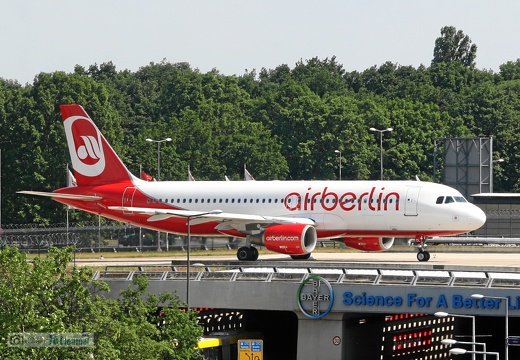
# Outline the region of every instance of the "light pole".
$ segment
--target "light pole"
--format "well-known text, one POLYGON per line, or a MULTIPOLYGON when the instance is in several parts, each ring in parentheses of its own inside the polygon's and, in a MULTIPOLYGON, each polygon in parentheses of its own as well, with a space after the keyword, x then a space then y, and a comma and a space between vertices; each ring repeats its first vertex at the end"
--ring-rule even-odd
MULTIPOLYGON (((444 312, 435 312, 434 316, 443 318, 449 316, 465 318, 471 318, 472 320, 472 341, 473 345, 472 350, 475 351, 476 337, 476 333, 475 316, 459 314, 452 314, 444 312)), ((473 354, 472 357, 473 360, 475 359, 475 354, 473 354)), ((484 345, 484 352, 485 350, 485 343, 484 345)))
POLYGON ((486 343, 474 342, 469 342, 459 341, 452 339, 443 339, 445 340, 441 340, 441 343, 445 345, 453 345, 457 344, 468 345, 472 345, 472 349, 473 353, 472 354, 472 358, 475 359, 476 352, 475 345, 479 345, 483 346, 483 350, 484 354, 483 359, 485 360, 487 351, 486 348, 486 343))
POLYGON ((508 345, 509 337, 509 298, 507 297, 490 296, 486 295, 478 294, 472 294, 471 296, 472 298, 481 299, 485 298, 492 299, 505 300, 505 360, 508 360, 508 355, 509 343, 508 345))
POLYGON ((379 132, 380 136, 380 163, 381 171, 380 169, 381 176, 381 180, 383 180, 383 145, 382 141, 383 137, 383 133, 388 131, 389 132, 393 131, 393 128, 388 128, 381 130, 371 127, 369 130, 375 132, 379 132))
POLYGON ((184 216, 187 220, 187 264, 186 287, 186 300, 187 308, 189 311, 190 305, 189 299, 190 289, 190 247, 191 239, 190 220, 195 218, 202 217, 206 215, 216 215, 222 213, 222 210, 214 210, 206 212, 193 212, 192 214, 184 216))
POLYGON ((160 146, 162 142, 168 142, 172 141, 172 139, 168 137, 168 138, 161 140, 154 140, 150 138, 144 139, 148 142, 153 142, 157 143, 157 181, 160 181, 160 146))
POLYGON ((334 152, 339 154, 339 179, 341 182, 342 178, 342 162, 341 151, 339 150, 334 150, 336 151, 334 152))
MULTIPOLYGON (((169 142, 173 140, 169 137, 162 140, 156 140, 149 138, 144 139, 148 142, 153 142, 157 143, 157 181, 160 181, 160 146, 162 142, 169 142)), ((160 233, 158 230, 157 235, 157 251, 161 251, 160 242, 160 233)), ((168 239, 165 240, 168 241, 168 239)))
POLYGON ((449 350, 450 354, 456 355, 460 355, 468 353, 473 354, 493 355, 496 356, 496 359, 499 360, 499 353, 497 352, 490 352, 476 351, 472 351, 464 349, 458 348, 453 348, 449 350))

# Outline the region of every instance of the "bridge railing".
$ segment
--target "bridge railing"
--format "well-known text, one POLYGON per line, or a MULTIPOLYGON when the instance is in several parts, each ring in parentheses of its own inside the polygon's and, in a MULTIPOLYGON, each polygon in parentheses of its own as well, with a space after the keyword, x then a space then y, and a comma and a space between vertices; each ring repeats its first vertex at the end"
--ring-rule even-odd
MULTIPOLYGON (((332 284, 345 284, 399 286, 467 287, 520 289, 520 274, 516 268, 509 271, 501 271, 490 270, 482 271, 456 268, 450 269, 402 269, 392 268, 386 265, 380 265, 381 268, 351 268, 344 265, 327 266, 311 265, 286 265, 282 264, 270 265, 246 265, 234 263, 217 262, 216 264, 191 264, 190 281, 256 281, 267 282, 282 281, 300 283, 310 276, 317 275, 327 280, 332 284)), ((123 265, 119 266, 115 265, 108 266, 103 270, 99 270, 94 273, 94 279, 106 281, 116 280, 121 281, 132 281, 134 276, 146 276, 152 281, 187 281, 186 263, 176 261, 169 265, 136 265, 134 270, 127 270, 133 266, 123 265)))

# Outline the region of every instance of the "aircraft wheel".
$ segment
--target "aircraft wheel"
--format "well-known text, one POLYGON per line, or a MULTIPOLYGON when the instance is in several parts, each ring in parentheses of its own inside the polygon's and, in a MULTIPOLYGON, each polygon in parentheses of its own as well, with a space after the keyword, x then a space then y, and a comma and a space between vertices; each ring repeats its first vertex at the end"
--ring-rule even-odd
POLYGON ((419 251, 417 254, 417 260, 421 262, 425 262, 429 260, 430 258, 430 253, 427 251, 419 251))
POLYGON ((258 259, 259 255, 258 249, 255 247, 252 246, 249 248, 251 252, 251 259, 252 261, 256 261, 258 259))
POLYGON ((299 255, 291 255, 291 258, 295 260, 306 260, 310 258, 311 254, 312 253, 307 253, 309 254, 299 255))
POLYGON ((250 247, 240 247, 237 252, 237 257, 239 261, 247 261, 252 259, 253 252, 251 251, 250 247))

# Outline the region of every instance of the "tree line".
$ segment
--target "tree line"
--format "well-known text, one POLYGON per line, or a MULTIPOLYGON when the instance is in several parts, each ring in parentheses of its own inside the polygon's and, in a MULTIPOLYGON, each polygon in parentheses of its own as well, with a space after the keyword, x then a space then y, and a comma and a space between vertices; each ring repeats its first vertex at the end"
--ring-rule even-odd
MULTIPOLYGON (((520 190, 520 159, 517 136, 520 125, 520 59, 500 65, 498 72, 475 68, 477 47, 467 35, 451 26, 445 26, 435 44, 431 64, 414 67, 389 62, 360 71, 348 71, 332 57, 323 59, 315 58, 297 62, 293 67, 283 64, 273 69, 246 72, 239 76, 224 76, 215 69, 204 74, 187 63, 151 63, 134 72, 128 70, 118 71, 112 62, 84 67, 77 65, 72 73, 58 72, 37 74, 32 84, 21 85, 12 80, 0 79, 0 148, 2 152, 2 223, 43 223, 64 222, 65 208, 47 199, 35 199, 15 194, 20 190, 50 191, 66 185, 66 167, 70 161, 58 105, 65 103, 79 103, 84 107, 133 173, 138 175, 140 168, 155 177, 157 172, 157 145, 144 140, 173 138, 161 146, 161 180, 186 180, 188 165, 197 180, 241 180, 244 163, 257 180, 338 179, 338 158, 336 150, 341 151, 342 179, 379 179, 380 134, 368 131, 372 127, 380 129, 392 127, 395 131, 385 133, 383 138, 385 179, 433 179, 434 139, 449 137, 469 137, 494 136, 494 157, 506 160, 494 168, 494 191, 514 192, 520 190)), ((89 215, 75 212, 71 220, 87 219, 89 215)))

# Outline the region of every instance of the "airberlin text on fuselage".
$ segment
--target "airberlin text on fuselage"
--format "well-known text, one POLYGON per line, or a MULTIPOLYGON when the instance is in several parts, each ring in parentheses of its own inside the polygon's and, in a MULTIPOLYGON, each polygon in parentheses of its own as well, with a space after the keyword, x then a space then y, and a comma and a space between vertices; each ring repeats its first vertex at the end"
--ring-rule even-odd
POLYGON ((284 204, 287 209, 291 211, 315 211, 317 206, 326 211, 333 211, 339 206, 342 210, 347 211, 366 209, 370 211, 380 211, 399 210, 399 203, 400 195, 396 192, 387 192, 384 187, 378 189, 374 186, 368 191, 360 193, 355 193, 350 191, 340 194, 330 190, 326 187, 321 191, 314 191, 309 187, 305 193, 292 192, 287 195, 284 200, 284 204))

